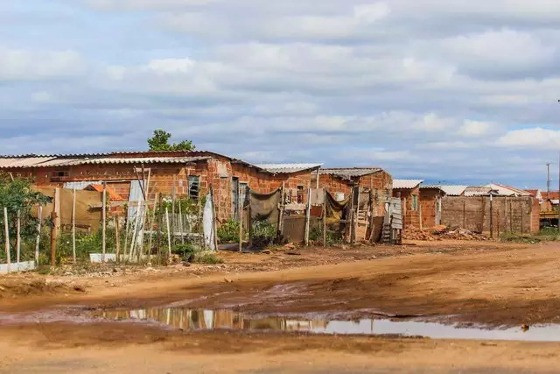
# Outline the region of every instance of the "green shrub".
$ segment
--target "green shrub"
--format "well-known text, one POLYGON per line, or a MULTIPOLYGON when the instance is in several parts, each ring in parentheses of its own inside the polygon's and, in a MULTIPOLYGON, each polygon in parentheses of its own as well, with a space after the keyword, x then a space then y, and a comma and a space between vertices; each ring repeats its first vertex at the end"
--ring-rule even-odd
POLYGON ((277 231, 275 226, 265 220, 255 220, 252 225, 252 244, 254 248, 258 249, 262 249, 272 244, 277 236, 277 231))
POLYGON ((221 258, 220 258, 213 252, 200 252, 194 255, 194 262, 202 264, 220 264, 224 262, 221 258))
POLYGON ((199 251, 195 245, 191 243, 186 243, 184 244, 179 244, 175 245, 172 249, 172 253, 178 255, 185 261, 192 262, 194 258, 196 253, 199 251))
POLYGON ((239 242, 239 222, 234 220, 230 219, 220 226, 217 231, 218 237, 220 243, 232 243, 239 242))

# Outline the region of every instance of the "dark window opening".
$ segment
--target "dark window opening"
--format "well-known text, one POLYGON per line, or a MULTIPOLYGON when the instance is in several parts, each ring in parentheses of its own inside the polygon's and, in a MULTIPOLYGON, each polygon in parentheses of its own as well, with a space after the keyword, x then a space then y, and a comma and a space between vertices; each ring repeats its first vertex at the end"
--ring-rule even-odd
POLYGON ((297 194, 296 196, 298 205, 299 204, 303 204, 304 202, 304 186, 297 186, 297 194))
POLYGON ((189 176, 188 179, 188 187, 189 199, 194 200, 198 200, 199 196, 200 188, 200 177, 198 176, 189 176))

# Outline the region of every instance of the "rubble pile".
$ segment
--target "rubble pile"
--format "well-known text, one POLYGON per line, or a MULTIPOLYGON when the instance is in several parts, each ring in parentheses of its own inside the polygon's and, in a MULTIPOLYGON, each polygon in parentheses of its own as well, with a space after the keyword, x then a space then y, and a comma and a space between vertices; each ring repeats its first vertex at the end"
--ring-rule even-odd
POLYGON ((410 240, 433 241, 437 241, 446 239, 451 240, 488 240, 489 238, 483 234, 474 232, 469 230, 456 227, 451 227, 440 225, 428 230, 422 230, 415 228, 408 228, 403 231, 403 239, 410 240))

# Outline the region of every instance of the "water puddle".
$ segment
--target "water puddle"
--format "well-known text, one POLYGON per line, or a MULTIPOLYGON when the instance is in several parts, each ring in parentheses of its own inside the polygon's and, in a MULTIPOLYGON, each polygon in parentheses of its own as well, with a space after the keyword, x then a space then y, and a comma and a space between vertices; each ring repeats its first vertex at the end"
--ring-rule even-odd
POLYGON ((219 310, 193 309, 173 307, 127 310, 115 310, 103 311, 99 316, 107 319, 121 321, 131 321, 153 323, 172 328, 187 331, 221 330, 235 330, 281 332, 301 332, 317 334, 364 335, 385 335, 416 336, 437 339, 510 340, 552 342, 560 341, 560 325, 544 325, 532 326, 528 330, 520 327, 491 329, 479 327, 470 327, 414 320, 398 321, 386 319, 367 319, 351 320, 316 318, 268 317, 256 316, 230 310, 219 310))

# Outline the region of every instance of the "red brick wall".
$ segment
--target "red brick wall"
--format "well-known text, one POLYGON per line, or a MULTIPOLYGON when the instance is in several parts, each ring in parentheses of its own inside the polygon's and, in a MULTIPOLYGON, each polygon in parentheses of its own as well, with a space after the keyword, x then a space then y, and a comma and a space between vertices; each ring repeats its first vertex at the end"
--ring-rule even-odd
POLYGON ((437 207, 437 203, 438 199, 441 195, 441 190, 434 188, 421 188, 420 191, 420 204, 422 225, 422 229, 428 229, 433 227, 436 225, 437 207))
POLYGON ((403 210, 404 226, 405 228, 409 227, 420 228, 420 210, 413 210, 413 205, 412 207, 413 200, 412 196, 415 195, 419 197, 420 193, 419 191, 419 187, 412 189, 393 189, 393 197, 400 197, 403 203, 403 210))

